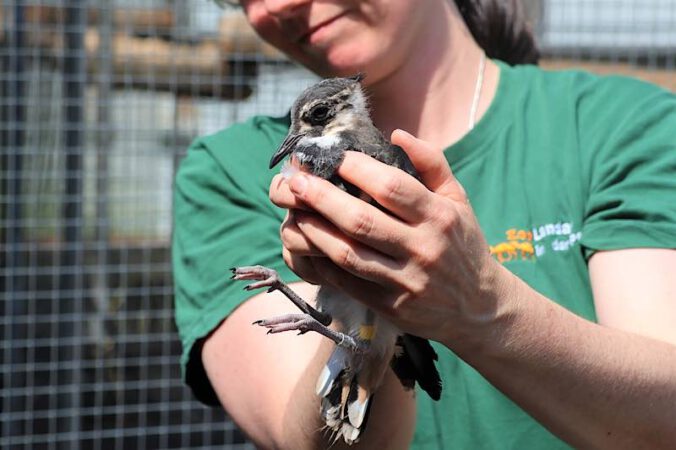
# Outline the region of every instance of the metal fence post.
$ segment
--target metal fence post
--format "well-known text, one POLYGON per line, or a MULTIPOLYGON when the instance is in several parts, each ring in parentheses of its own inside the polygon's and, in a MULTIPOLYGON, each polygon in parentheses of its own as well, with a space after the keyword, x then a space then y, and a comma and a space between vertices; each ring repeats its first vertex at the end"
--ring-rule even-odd
POLYGON ((66 0, 64 10, 64 52, 63 57, 64 127, 65 185, 62 214, 63 224, 62 234, 61 271, 59 305, 58 311, 63 318, 60 322, 59 331, 59 338, 65 341, 63 347, 64 351, 60 356, 66 375, 63 383, 71 391, 63 397, 63 411, 69 415, 65 425, 72 438, 68 444, 71 449, 80 448, 79 432, 80 428, 80 407, 81 401, 80 382, 82 375, 82 346, 75 343, 75 339, 81 339, 84 321, 83 308, 83 271, 84 257, 82 223, 83 152, 85 133, 84 115, 86 72, 86 53, 84 43, 87 15, 86 2, 82 0, 66 0))
MULTIPOLYGON (((5 226, 0 229, 5 249, 2 265, 6 274, 0 282, 8 309, 5 314, 12 319, 6 324, 3 336, 9 342, 22 338, 25 334, 25 328, 19 320, 12 320, 26 315, 25 297, 19 294, 26 291, 25 277, 18 270, 25 266, 22 209, 23 154, 25 143, 26 113, 25 88, 25 63, 24 8, 21 1, 17 1, 11 9, 10 17, 13 21, 8 30, 7 37, 8 43, 3 61, 5 72, 2 89, 4 100, 0 113, 0 121, 3 125, 0 131, 0 147, 2 151, 1 166, 5 174, 2 191, 5 209, 3 215, 5 226)), ((3 396, 2 407, 11 413, 19 413, 24 408, 24 400, 18 395, 11 395, 14 391, 23 387, 23 377, 11 372, 4 375, 5 381, 3 388, 7 390, 7 394, 3 396)), ((17 436, 23 432, 21 421, 12 415, 10 420, 2 423, 2 435, 17 436)), ((16 346, 11 346, 7 356, 12 366, 26 363, 25 352, 16 346)))

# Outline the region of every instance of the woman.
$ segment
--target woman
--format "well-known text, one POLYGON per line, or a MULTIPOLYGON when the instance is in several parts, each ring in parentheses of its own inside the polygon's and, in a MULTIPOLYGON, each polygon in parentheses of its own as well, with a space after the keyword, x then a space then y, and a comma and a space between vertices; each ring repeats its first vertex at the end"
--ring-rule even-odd
MULTIPOLYGON (((534 62, 537 54, 513 1, 245 0, 241 7, 260 36, 322 77, 365 72, 373 121, 406 151, 422 176, 424 186, 402 172, 350 151, 338 174, 371 195, 392 214, 385 214, 322 180, 298 174, 287 181, 266 171, 267 160, 287 132, 288 119, 257 118, 196 142, 182 164, 176 183, 174 260, 178 327, 183 341, 187 381, 201 400, 222 405, 256 444, 264 448, 321 448, 327 445, 320 428, 314 382, 333 344, 316 335, 267 335, 250 322, 295 310, 277 294, 251 295, 227 280, 226 267, 257 263, 277 269, 286 281, 298 280, 281 261, 308 282, 333 284, 392 320, 401 330, 437 341, 444 392, 438 404, 405 391, 391 373, 376 394, 368 429, 357 446, 372 448, 668 448, 676 441, 673 419, 676 406, 676 251, 676 148, 673 137, 676 121, 676 101, 672 94, 641 82, 617 77, 601 78, 580 72, 548 73, 535 67, 504 64, 534 62)), ((292 286, 309 299, 316 288, 304 281, 292 286)))

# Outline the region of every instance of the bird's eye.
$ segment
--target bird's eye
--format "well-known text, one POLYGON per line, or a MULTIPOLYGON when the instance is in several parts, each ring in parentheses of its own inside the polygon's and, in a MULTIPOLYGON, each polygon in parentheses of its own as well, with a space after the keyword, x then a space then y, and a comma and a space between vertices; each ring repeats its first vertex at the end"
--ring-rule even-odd
POLYGON ((316 106, 311 109, 308 116, 310 122, 314 125, 319 125, 324 123, 329 116, 330 110, 328 106, 320 104, 316 106))

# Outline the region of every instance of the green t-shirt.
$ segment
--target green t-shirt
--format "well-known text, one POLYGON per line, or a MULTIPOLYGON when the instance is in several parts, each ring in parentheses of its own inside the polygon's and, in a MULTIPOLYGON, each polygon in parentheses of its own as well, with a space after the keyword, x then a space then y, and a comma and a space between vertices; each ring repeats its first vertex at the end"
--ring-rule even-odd
MULTIPOLYGON (((638 247, 676 247, 676 95, 648 84, 623 77, 599 77, 578 71, 550 72, 531 66, 510 67, 499 62, 501 73, 496 97, 478 125, 459 142, 445 150, 448 161, 467 192, 494 256, 536 290, 582 317, 596 319, 586 262, 594 251, 638 247)), ((230 281, 227 268, 240 265, 262 264, 278 270, 288 282, 299 280, 282 262, 279 226, 285 212, 270 203, 267 190, 274 171, 267 170, 269 158, 287 133, 288 118, 258 117, 194 142, 176 177, 173 255, 177 324, 184 347, 182 361, 187 381, 201 400, 212 404, 216 399, 205 376, 196 344, 251 294, 242 290, 242 284, 230 281)), ((567 447, 445 347, 436 344, 444 387, 441 401, 435 402, 419 392, 417 429, 412 449, 563 448, 567 447)))

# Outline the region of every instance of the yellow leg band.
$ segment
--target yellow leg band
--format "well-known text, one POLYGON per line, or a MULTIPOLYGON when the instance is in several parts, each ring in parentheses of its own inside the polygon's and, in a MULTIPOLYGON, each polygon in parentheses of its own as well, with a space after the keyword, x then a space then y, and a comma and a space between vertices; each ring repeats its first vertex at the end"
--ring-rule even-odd
POLYGON ((360 339, 365 340, 372 340, 375 334, 375 327, 372 325, 361 325, 359 331, 359 335, 360 339))

